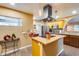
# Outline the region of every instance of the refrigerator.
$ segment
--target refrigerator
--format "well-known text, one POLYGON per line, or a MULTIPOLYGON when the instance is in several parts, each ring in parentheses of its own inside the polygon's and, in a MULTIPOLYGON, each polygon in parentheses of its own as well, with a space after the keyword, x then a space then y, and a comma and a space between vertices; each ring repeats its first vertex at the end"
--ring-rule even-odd
POLYGON ((39 34, 39 36, 44 37, 45 37, 45 32, 48 32, 49 30, 48 26, 46 25, 39 24, 35 24, 36 28, 35 26, 35 32, 39 34))

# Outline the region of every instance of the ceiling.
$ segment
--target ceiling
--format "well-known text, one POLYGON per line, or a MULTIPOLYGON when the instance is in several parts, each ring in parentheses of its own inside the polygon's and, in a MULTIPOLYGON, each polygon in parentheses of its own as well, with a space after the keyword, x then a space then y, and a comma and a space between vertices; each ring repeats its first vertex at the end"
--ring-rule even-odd
MULTIPOLYGON (((43 15, 42 12, 43 14, 42 8, 47 4, 45 3, 15 3, 15 5, 10 5, 10 3, 0 3, 0 6, 3 6, 14 9, 27 13, 32 14, 35 16, 38 16, 43 15), (40 12, 41 12, 41 13, 40 14, 40 12)), ((79 3, 51 3, 50 5, 52 6, 53 10, 53 16, 56 14, 54 13, 56 9, 58 11, 57 15, 62 17, 72 15, 72 11, 75 10, 77 11, 77 14, 79 14, 79 3)))

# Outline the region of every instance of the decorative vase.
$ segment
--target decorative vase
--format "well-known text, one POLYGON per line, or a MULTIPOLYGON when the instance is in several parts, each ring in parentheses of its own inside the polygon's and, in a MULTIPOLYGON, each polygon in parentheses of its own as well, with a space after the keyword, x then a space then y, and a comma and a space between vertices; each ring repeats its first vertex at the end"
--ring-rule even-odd
POLYGON ((4 38, 5 41, 11 41, 12 39, 10 35, 5 35, 4 38))
POLYGON ((13 40, 17 37, 16 36, 13 32, 12 36, 12 40, 13 40))
POLYGON ((51 37, 51 36, 49 32, 46 32, 46 37, 49 41, 51 37))

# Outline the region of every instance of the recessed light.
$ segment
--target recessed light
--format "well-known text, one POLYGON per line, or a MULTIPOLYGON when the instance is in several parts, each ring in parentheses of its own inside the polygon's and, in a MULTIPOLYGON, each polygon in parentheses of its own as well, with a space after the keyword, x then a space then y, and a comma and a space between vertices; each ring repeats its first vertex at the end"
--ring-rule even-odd
POLYGON ((11 3, 9 4, 14 6, 15 4, 16 3, 11 3))
POLYGON ((73 9, 72 14, 76 14, 77 12, 78 11, 74 10, 73 9))

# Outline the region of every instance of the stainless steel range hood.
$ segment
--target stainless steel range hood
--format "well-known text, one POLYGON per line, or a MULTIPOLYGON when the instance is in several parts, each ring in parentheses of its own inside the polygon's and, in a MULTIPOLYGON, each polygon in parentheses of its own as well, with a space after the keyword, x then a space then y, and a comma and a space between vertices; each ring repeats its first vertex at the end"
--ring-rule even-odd
POLYGON ((43 9, 44 18, 42 19, 44 22, 49 21, 55 20, 56 19, 52 18, 52 6, 48 4, 44 6, 43 9))

